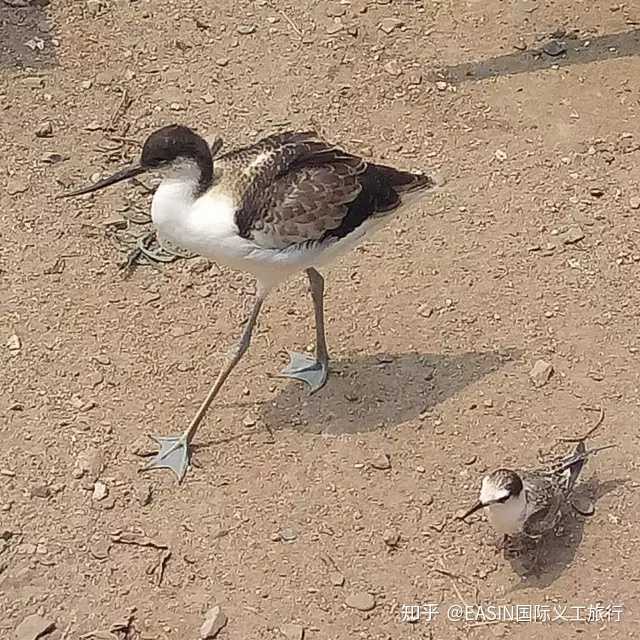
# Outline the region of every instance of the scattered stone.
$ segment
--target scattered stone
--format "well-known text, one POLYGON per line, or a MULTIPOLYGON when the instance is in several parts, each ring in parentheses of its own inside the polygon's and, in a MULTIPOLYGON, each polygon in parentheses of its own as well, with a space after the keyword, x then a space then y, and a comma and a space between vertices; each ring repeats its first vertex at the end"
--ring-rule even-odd
POLYGON ((227 623, 227 616, 222 610, 220 606, 216 605, 210 609, 205 615, 205 620, 200 630, 200 637, 202 640, 206 640, 210 638, 214 638, 225 626, 227 623))
POLYGON ((39 89, 44 88, 45 84, 43 78, 35 76, 29 76, 22 80, 23 85, 29 88, 34 89, 39 89))
POLYGON ((444 81, 437 81, 435 84, 437 90, 440 91, 446 91, 448 87, 448 83, 444 81))
POLYGON ((76 395, 75 395, 70 399, 70 403, 73 408, 81 412, 86 412, 90 410, 96 406, 95 401, 91 400, 85 400, 76 395))
POLYGON ((16 546, 16 553, 23 555, 32 555, 36 553, 37 549, 36 545, 31 543, 23 543, 16 546))
POLYGON ((140 506, 144 507, 151 503, 153 496, 153 492, 151 484, 143 484, 136 487, 136 497, 138 502, 140 506))
POLYGON ((334 35, 341 32, 344 28, 344 25, 339 21, 336 22, 331 24, 332 25, 327 26, 326 31, 328 35, 334 35))
POLYGON ((529 374, 530 377, 535 386, 539 388, 545 385, 549 380, 554 370, 551 364, 543 360, 538 360, 534 365, 529 374))
POLYGON ((34 640, 53 630, 55 627, 55 623, 37 614, 32 614, 24 619, 15 630, 15 633, 17 640, 34 640))
POLYGON ((21 349, 21 341, 19 337, 15 333, 8 338, 6 345, 9 351, 16 352, 21 349))
POLYGON ((107 356, 103 354, 98 354, 94 356, 94 360, 99 364, 106 366, 111 364, 110 358, 107 356))
POLYGON ((52 164, 50 165, 56 164, 65 160, 66 158, 60 154, 55 152, 46 152, 41 155, 41 161, 46 164, 52 164))
POLYGON ((590 194, 591 196, 599 198, 603 196, 605 192, 602 188, 598 187, 592 187, 590 190, 590 194))
POLYGON ((493 400, 489 398, 488 398, 484 400, 483 403, 486 408, 492 408, 494 405, 493 400))
POLYGON ((222 67, 226 67, 229 63, 229 58, 223 57, 222 58, 218 58, 215 62, 218 66, 222 67))
POLYGON ((303 640, 304 636, 304 629, 301 625, 293 624, 285 624, 280 627, 280 632, 289 640, 303 640))
POLYGON ((392 33, 396 29, 401 27, 405 24, 402 20, 394 18, 384 18, 379 25, 379 27, 384 33, 388 34, 392 33))
POLYGON ((92 498, 95 501, 100 501, 104 499, 108 496, 108 487, 104 483, 100 481, 96 481, 94 485, 93 493, 92 498))
POLYGON ((400 541, 400 534, 396 530, 390 529, 386 529, 383 534, 383 540, 386 545, 390 548, 396 548, 400 541))
POLYGON ((502 162, 507 160, 507 156, 506 152, 500 149, 497 149, 494 154, 496 159, 502 162))
POLYGON ((27 183, 21 180, 15 179, 9 179, 7 183, 7 195, 15 195, 26 192, 29 187, 27 183))
POLYGON ((35 486, 31 488, 30 493, 31 497, 36 497, 44 499, 48 498, 51 494, 51 491, 48 485, 44 484, 40 484, 35 486))
POLYGON ((416 470, 417 472, 422 474, 426 471, 424 466, 420 465, 419 464, 416 468, 416 470))
POLYGON ((35 136, 39 138, 45 138, 53 136, 53 126, 50 121, 46 121, 41 124, 38 127, 35 131, 35 136))
POLYGON ((102 128, 99 122, 94 120, 88 123, 85 128, 90 131, 96 131, 102 128))
POLYGON ((93 542, 90 546, 89 549, 90 554, 97 560, 106 560, 109 556, 110 546, 111 548, 110 542, 106 539, 102 539, 93 542))
POLYGON ((380 470, 388 470, 391 466, 390 458, 387 453, 382 453, 375 457, 371 462, 371 466, 375 469, 380 470))
POLYGON ((566 53, 567 49, 566 43, 561 41, 556 40, 552 40, 547 43, 542 48, 543 52, 552 57, 556 57, 566 53))
POLYGON ((630 208, 635 210, 640 209, 640 197, 636 196, 634 196, 630 198, 629 203, 630 208))
POLYGON ((338 587, 342 587, 345 582, 345 578, 343 574, 339 572, 335 571, 330 573, 330 581, 332 585, 338 587))
POLYGON ((357 592, 352 594, 351 594, 346 598, 345 603, 347 607, 361 611, 369 611, 375 608, 375 599, 371 594, 364 592, 357 592))
POLYGON ((585 235, 580 226, 576 225, 573 225, 567 229, 561 236, 564 244, 574 244, 585 238, 585 235))
POLYGON ((242 35, 246 35, 253 34, 256 30, 256 26, 254 25, 239 25, 236 29, 238 33, 242 35))
POLYGON ((297 532, 291 528, 283 528, 278 533, 279 540, 290 543, 295 541, 298 536, 297 532))
POLYGON ((384 70, 389 74, 397 77, 402 74, 402 69, 395 60, 391 60, 384 65, 384 70))
POLYGON ((428 318, 432 316, 433 312, 433 307, 427 304, 422 304, 418 309, 418 313, 421 317, 428 318))
POLYGON ((215 97, 210 94, 206 94, 202 96, 202 98, 206 105, 207 104, 213 104, 215 101, 215 97))
POLYGON ((76 460, 72 474, 74 478, 79 479, 86 475, 88 481, 82 486, 87 489, 94 489, 94 484, 102 471, 104 466, 103 459, 101 452, 96 450, 84 451, 79 454, 76 460))
POLYGON ((248 428, 251 427, 255 426, 256 422, 257 422, 255 417, 249 414, 243 418, 243 425, 248 428))

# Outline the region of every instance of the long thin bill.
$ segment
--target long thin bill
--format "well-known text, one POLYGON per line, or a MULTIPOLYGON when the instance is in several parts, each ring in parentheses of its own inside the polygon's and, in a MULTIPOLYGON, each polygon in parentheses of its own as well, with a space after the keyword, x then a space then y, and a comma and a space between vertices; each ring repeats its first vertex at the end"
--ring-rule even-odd
POLYGON ((69 193, 62 194, 60 197, 67 198, 90 193, 102 189, 119 182, 132 178, 145 172, 145 169, 139 165, 133 165, 135 166, 125 168, 102 180, 94 184, 69 193))
POLYGON ((463 515, 458 519, 463 520, 464 520, 469 516, 471 515, 485 506, 482 502, 478 502, 473 506, 463 515))

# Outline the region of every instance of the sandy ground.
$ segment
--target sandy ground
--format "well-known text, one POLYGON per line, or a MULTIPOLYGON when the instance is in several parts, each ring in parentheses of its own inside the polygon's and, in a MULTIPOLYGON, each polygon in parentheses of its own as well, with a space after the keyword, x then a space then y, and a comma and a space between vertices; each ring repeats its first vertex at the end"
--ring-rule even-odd
POLYGON ((3 0, 0 4, 0 140, 3 150, 0 174, 0 637, 32 640, 33 614, 54 625, 46 640, 97 638, 101 640, 198 638, 206 610, 219 603, 229 620, 218 639, 340 639, 637 637, 639 566, 638 548, 639 288, 640 255, 639 2, 519 0, 287 2, 64 0, 49 3, 3 0), (125 216, 148 209, 148 194, 134 183, 70 202, 54 196, 134 159, 147 133, 171 121, 188 124, 207 136, 222 135, 227 149, 281 128, 315 127, 350 150, 403 167, 436 170, 448 179, 446 190, 400 218, 326 272, 328 332, 334 374, 324 391, 310 398, 295 382, 268 377, 286 362, 286 351, 313 345, 312 309, 303 276, 284 285, 268 300, 252 346, 199 433, 193 468, 180 488, 168 473, 139 474, 150 433, 176 433, 189 421, 240 328, 254 285, 250 278, 195 259, 136 269, 127 280, 118 269, 124 255, 112 241, 125 216), (500 465, 536 466, 541 458, 568 449, 556 439, 582 434, 602 418, 592 444, 619 444, 589 461, 579 491, 597 503, 594 516, 568 518, 535 573, 495 552, 493 535, 483 517, 460 523, 453 516, 475 499, 483 472, 500 465), (448 606, 523 605, 517 623, 456 621, 448 606), (528 375, 538 359, 553 366, 553 376, 538 388, 528 375), (527 625, 525 607, 551 610, 552 623, 527 625), (421 604, 422 618, 411 624, 402 618, 421 604), (597 606, 615 608, 597 622, 597 606), (429 605, 440 606, 430 622, 429 605))

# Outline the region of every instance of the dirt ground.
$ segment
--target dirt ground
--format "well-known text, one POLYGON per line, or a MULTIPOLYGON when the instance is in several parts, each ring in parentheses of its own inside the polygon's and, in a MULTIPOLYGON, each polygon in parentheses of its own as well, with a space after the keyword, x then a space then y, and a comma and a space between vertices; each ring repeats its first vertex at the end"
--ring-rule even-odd
POLYGON ((198 639, 205 612, 218 603, 228 618, 221 639, 315 639, 637 638, 640 561, 638 551, 640 272, 640 2, 635 1, 362 0, 327 2, 146 0, 0 1, 0 140, 2 147, 0 186, 0 638, 32 639, 23 621, 34 614, 55 625, 46 640, 198 639), (133 210, 148 211, 149 196, 133 183, 76 200, 58 200, 55 195, 132 161, 149 131, 172 122, 184 123, 233 147, 282 128, 315 128, 350 150, 403 167, 435 170, 448 180, 445 190, 404 215, 326 272, 328 332, 334 374, 323 391, 311 398, 295 382, 269 377, 287 362, 286 350, 313 345, 313 314, 304 277, 291 280, 268 299, 252 346, 198 433, 193 467, 180 487, 168 472, 140 475, 150 434, 178 433, 190 419, 240 329, 254 285, 251 278, 196 259, 137 269, 124 279, 114 231, 133 210), (496 553, 494 536, 483 517, 462 523, 453 516, 475 500, 483 472, 497 466, 530 466, 571 446, 557 439, 579 435, 602 419, 591 444, 618 443, 588 462, 579 491, 596 503, 593 517, 569 517, 535 572, 496 553), (455 621, 447 607, 458 604, 551 607, 553 623, 455 621), (551 364, 554 375, 541 387, 529 375, 538 359, 551 364), (603 620, 585 621, 599 605, 614 607, 603 620), (418 604, 424 606, 419 621, 405 620, 418 604), (429 604, 440 610, 429 622, 429 604))

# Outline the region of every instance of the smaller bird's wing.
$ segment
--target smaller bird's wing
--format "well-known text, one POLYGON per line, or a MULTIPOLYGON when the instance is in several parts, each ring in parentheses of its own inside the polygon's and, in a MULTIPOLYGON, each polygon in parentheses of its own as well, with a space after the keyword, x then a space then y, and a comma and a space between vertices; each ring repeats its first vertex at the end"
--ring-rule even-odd
POLYGON ((555 528, 561 516, 561 510, 563 497, 563 489, 560 485, 559 479, 547 474, 532 472, 526 472, 522 475, 527 506, 527 517, 523 525, 523 533, 532 538, 537 538, 555 528))

